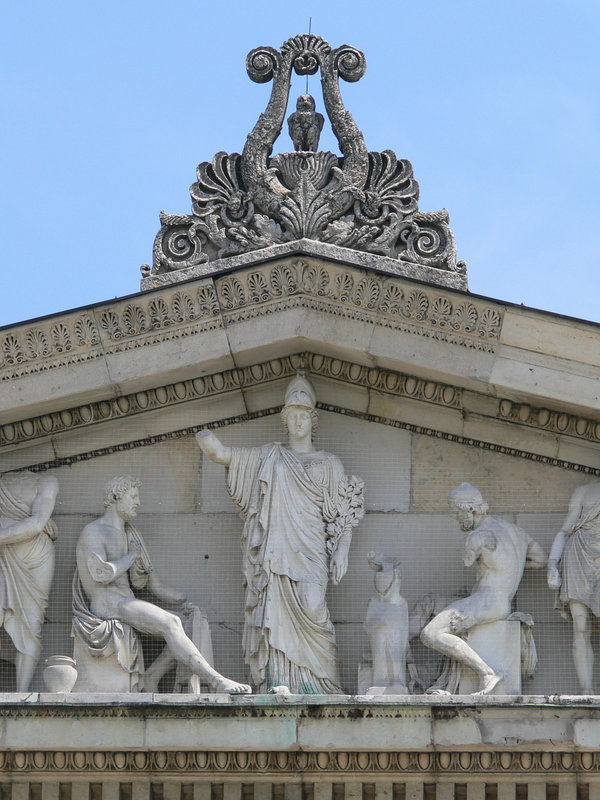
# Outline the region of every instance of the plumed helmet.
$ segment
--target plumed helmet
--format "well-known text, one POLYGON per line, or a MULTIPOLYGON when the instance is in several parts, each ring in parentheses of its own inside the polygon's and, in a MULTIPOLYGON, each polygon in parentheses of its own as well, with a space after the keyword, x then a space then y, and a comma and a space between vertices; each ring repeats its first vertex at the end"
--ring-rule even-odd
POLYGON ((311 384, 307 378, 304 370, 299 370, 296 377, 290 382, 286 390, 284 408, 290 406, 302 406, 314 411, 316 405, 316 394, 311 384))

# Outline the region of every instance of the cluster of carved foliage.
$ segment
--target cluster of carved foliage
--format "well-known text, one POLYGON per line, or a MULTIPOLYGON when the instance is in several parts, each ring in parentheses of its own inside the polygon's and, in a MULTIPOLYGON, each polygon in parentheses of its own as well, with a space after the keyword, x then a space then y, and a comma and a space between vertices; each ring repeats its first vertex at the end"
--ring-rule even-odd
POLYGON ((61 320, 49 323, 41 322, 31 327, 15 327, 0 337, 0 380, 7 380, 44 369, 63 366, 96 357, 101 353, 99 346, 103 343, 125 341, 143 334, 152 334, 175 325, 206 320, 219 314, 219 306, 212 283, 206 282, 196 290, 164 292, 161 296, 102 308, 93 315, 85 314, 75 317, 65 317, 61 320))
POLYGON ((458 388, 383 369, 366 367, 338 359, 311 353, 303 353, 242 368, 238 368, 104 400, 0 426, 0 446, 10 445, 110 420, 128 416, 266 383, 270 381, 294 376, 299 368, 308 368, 311 373, 399 396, 412 398, 443 406, 459 409, 462 404, 462 392, 458 388))
POLYGON ((157 331, 179 324, 207 319, 218 315, 220 311, 212 283, 204 283, 198 289, 178 292, 153 298, 149 301, 143 300, 130 303, 121 308, 110 308, 101 312, 99 316, 100 329, 112 340, 123 339, 157 331))
POLYGON ((87 315, 82 315, 67 323, 63 320, 45 324, 41 322, 31 327, 24 329, 13 329, 0 338, 0 368, 7 366, 14 367, 33 361, 53 356, 65 356, 79 349, 92 347, 99 343, 99 336, 95 323, 92 318, 87 315))
POLYGON ((369 751, 163 751, 159 750, 131 751, 52 751, 16 750, 0 752, 0 768, 8 773, 51 773, 55 772, 126 773, 132 775, 165 773, 184 774, 191 778, 194 773, 235 774, 271 773, 276 774, 320 773, 333 778, 341 773, 369 774, 394 773, 400 778, 403 774, 451 773, 461 775, 486 773, 525 776, 529 773, 557 775, 570 772, 596 773, 600 771, 600 752, 505 751, 369 751))
MULTIPOLYGON (((464 261, 457 264, 455 243, 446 210, 430 213, 418 211, 419 188, 408 160, 398 159, 392 151, 368 152, 362 134, 342 102, 338 80, 357 81, 367 67, 362 52, 347 45, 334 50, 322 38, 308 35, 288 39, 279 53, 272 48, 258 48, 248 55, 247 68, 250 78, 258 83, 274 80, 270 101, 247 140, 242 154, 218 152, 211 161, 199 164, 196 182, 191 186, 192 215, 161 214, 161 228, 155 240, 153 274, 182 269, 229 256, 303 238, 308 238, 444 270, 465 272, 464 261), (343 156, 306 150, 271 156, 273 145, 280 133, 288 102, 291 72, 313 74, 321 69, 324 104, 343 156)), ((292 130, 297 111, 290 119, 292 130)))
POLYGON ((293 264, 281 264, 274 267, 267 266, 215 280, 220 302, 224 311, 229 312, 245 309, 251 314, 253 305, 296 295, 309 296, 320 300, 340 303, 347 307, 345 314, 360 317, 360 312, 375 312, 396 320, 399 326, 439 340, 450 341, 481 350, 492 350, 494 341, 498 339, 503 316, 497 309, 468 300, 452 300, 433 291, 417 288, 409 290, 394 279, 343 268, 317 265, 299 261, 293 264))
POLYGON ((521 404, 505 399, 499 403, 498 418, 563 435, 568 435, 598 443, 600 442, 600 421, 549 409, 532 407, 528 404, 521 404))

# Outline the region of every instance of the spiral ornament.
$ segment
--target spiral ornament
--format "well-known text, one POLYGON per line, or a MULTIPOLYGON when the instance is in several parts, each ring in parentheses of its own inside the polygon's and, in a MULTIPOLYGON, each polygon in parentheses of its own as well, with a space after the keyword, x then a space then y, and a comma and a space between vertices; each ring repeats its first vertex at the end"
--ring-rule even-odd
POLYGON ((262 47, 251 50, 246 59, 246 66, 247 72, 251 80, 257 83, 265 83, 269 81, 273 78, 275 71, 279 68, 281 56, 274 48, 268 47, 262 47))
POLYGON ((414 238, 413 243, 413 247, 416 254, 428 257, 432 257, 437 253, 443 250, 445 246, 445 242, 442 238, 440 230, 430 227, 422 227, 418 234, 414 238))
POLYGON ((356 82, 363 76, 366 70, 366 60, 363 52, 356 48, 347 45, 343 45, 332 52, 334 66, 340 77, 349 82, 356 82))

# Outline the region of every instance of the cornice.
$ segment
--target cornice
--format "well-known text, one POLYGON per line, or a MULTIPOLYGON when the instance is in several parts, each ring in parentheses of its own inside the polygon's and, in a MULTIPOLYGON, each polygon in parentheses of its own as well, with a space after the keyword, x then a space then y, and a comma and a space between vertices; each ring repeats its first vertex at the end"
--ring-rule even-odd
POLYGON ((293 376, 300 367, 307 368, 314 375, 332 378, 338 381, 381 391, 394 396, 411 398, 455 409, 462 408, 462 393, 459 388, 380 368, 372 368, 313 353, 304 353, 183 381, 67 409, 0 426, 0 446, 12 445, 111 420, 117 419, 250 387, 293 376))
POLYGON ((505 399, 499 400, 497 418, 538 430, 542 430, 561 435, 565 435, 595 443, 600 443, 600 420, 588 418, 559 411, 536 407, 526 403, 518 403, 505 399))
POLYGON ((484 352, 494 352, 502 324, 503 314, 501 310, 483 302, 443 292, 438 288, 418 287, 394 277, 368 273, 347 266, 298 260, 290 263, 263 266, 238 272, 233 275, 216 278, 215 283, 224 318, 229 323, 250 319, 290 307, 302 307, 377 325, 484 352))
MULTIPOLYGON (((293 376, 299 368, 307 368, 310 374, 390 396, 424 403, 463 414, 463 392, 461 388, 378 367, 370 367, 315 353, 301 353, 240 368, 228 370, 71 408, 0 426, 0 449, 107 422, 174 406, 188 402, 263 385, 293 376)), ((600 475, 600 469, 536 452, 441 430, 436 427, 416 424, 320 402, 321 409, 352 416, 473 447, 593 475, 600 475)), ((539 409, 505 400, 495 400, 496 414, 492 418, 514 425, 522 425, 592 443, 600 443, 600 421, 539 409)), ((37 470, 66 465, 193 434, 201 427, 191 426, 185 428, 132 440, 93 450, 88 450, 31 466, 37 470)), ((214 428, 278 413, 280 405, 255 412, 202 423, 202 427, 214 428)))
POLYGON ((493 352, 499 336, 503 315, 501 309, 479 299, 471 299, 436 288, 421 287, 400 278, 367 273, 363 269, 324 262, 290 260, 241 270, 232 275, 206 278, 183 286, 166 288, 88 309, 11 327, 0 333, 0 380, 7 381, 49 370, 62 368, 121 352, 197 335, 205 331, 293 308, 308 308, 484 352, 493 352))

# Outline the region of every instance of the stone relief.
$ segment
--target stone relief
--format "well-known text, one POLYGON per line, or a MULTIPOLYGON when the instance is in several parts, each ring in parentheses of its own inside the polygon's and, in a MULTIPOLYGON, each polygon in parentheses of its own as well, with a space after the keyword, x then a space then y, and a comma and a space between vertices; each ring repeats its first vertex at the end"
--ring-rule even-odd
POLYGON ((551 588, 558 590, 557 606, 563 616, 571 619, 573 626, 573 658, 575 669, 582 694, 594 694, 593 681, 594 654, 591 641, 592 627, 592 618, 600 617, 600 480, 575 488, 571 498, 567 515, 560 530, 554 539, 548 563, 548 583, 551 588))
POLYGON ((303 372, 288 385, 281 417, 289 437, 289 447, 276 443, 254 448, 227 447, 208 429, 197 434, 198 445, 208 457, 227 468, 227 488, 244 521, 242 538, 244 582, 246 593, 243 651, 255 685, 260 692, 274 690, 305 694, 344 693, 339 682, 335 633, 325 599, 328 581, 338 584, 346 572, 352 530, 364 515, 363 484, 357 477, 346 477, 342 464, 336 456, 313 448, 312 437, 317 424, 316 397, 313 388, 303 372))
MULTIPOLYGON (((185 617, 198 611, 180 591, 162 586, 141 536, 130 522, 135 519, 140 502, 139 491, 140 482, 129 476, 113 478, 107 485, 104 502, 105 514, 85 527, 78 541, 76 553, 77 566, 73 581, 73 634, 95 658, 102 659, 113 655, 124 673, 142 676, 145 691, 158 691, 158 681, 176 661, 217 692, 244 693, 251 691, 249 686, 227 679, 215 670, 185 632, 180 616, 162 607, 166 605, 175 608, 185 617), (166 647, 160 655, 144 673, 141 651, 136 632, 148 634, 164 639, 166 647), (136 597, 136 591, 143 590, 161 605, 136 597)), ((112 671, 106 684, 89 687, 89 691, 113 691, 112 671)), ((134 681, 129 690, 140 688, 134 681)))
MULTIPOLYGON (((471 596, 449 597, 444 608, 432 602, 433 613, 408 612, 399 590, 398 562, 381 556, 371 556, 377 593, 370 603, 366 623, 372 649, 373 678, 366 687, 374 694, 416 693, 427 687, 452 693, 467 693, 464 667, 470 667, 478 677, 475 693, 488 694, 506 687, 510 671, 520 666, 520 675, 531 676, 537 662, 530 615, 507 613, 526 566, 542 567, 545 555, 534 541, 513 524, 487 516, 487 505, 477 490, 465 483, 451 494, 449 500, 462 530, 467 533, 465 563, 477 566, 478 581, 471 596), (411 658, 407 640, 423 627, 422 641, 443 657, 433 684, 424 683, 411 658), (502 641, 504 650, 517 652, 516 665, 490 659, 490 640, 502 641)), ((549 585, 560 590, 560 607, 574 623, 573 658, 582 694, 592 694, 593 655, 590 638, 592 617, 600 616, 596 608, 597 584, 594 537, 600 532, 600 481, 576 489, 571 500, 569 513, 553 545, 548 570, 549 585)), ((244 650, 259 690, 287 687, 289 691, 338 692, 334 635, 329 642, 330 671, 316 679, 291 663, 288 653, 271 643, 278 640, 254 623, 262 611, 275 616, 270 603, 287 597, 281 579, 271 576, 273 561, 264 569, 263 554, 247 514, 244 536, 246 585, 260 612, 253 616, 247 612, 244 650), (260 584, 266 575, 271 584, 265 594, 260 584)), ((0 480, 0 531, 11 536, 23 529, 36 531, 34 539, 43 542, 41 570, 31 570, 31 580, 46 593, 41 605, 24 604, 20 620, 5 613, 4 626, 16 645, 15 624, 37 633, 38 644, 54 563, 53 548, 49 538, 55 528, 49 519, 59 487, 54 479, 45 473, 5 473, 0 480), (10 517, 21 502, 23 517, 10 517)), ((322 475, 315 477, 317 464, 330 480, 322 510, 327 558, 334 584, 347 569, 347 547, 352 529, 362 517, 362 484, 357 478, 348 479, 334 455, 314 451, 311 441, 308 451, 298 451, 303 470, 321 487, 322 475), (335 495, 337 505, 333 520, 326 506, 335 495)), ((306 353, 301 360, 323 376, 333 376, 401 396, 422 395, 431 402, 454 402, 441 383, 432 395, 425 380, 413 386, 413 378, 306 353)), ((221 448, 236 454, 228 471, 228 489, 243 512, 256 498, 256 476, 271 468, 278 475, 279 463, 264 466, 272 444, 257 448, 221 448)), ((292 375, 299 364, 296 357, 265 362, 259 374, 255 369, 228 371, 226 380, 213 383, 213 375, 185 383, 209 394, 292 375)), ((293 443, 302 434, 300 422, 292 430, 291 409, 297 407, 316 424, 316 399, 311 386, 302 375, 289 385, 283 415, 290 437, 290 453, 295 453, 293 443)), ((186 636, 211 666, 209 627, 198 608, 179 615, 186 636)), ((288 576, 304 606, 300 609, 314 622, 315 617, 332 630, 324 594, 325 579, 320 575, 321 594, 299 591, 295 579, 288 576)), ((88 649, 97 645, 107 620, 93 613, 87 594, 79 584, 76 617, 88 624, 88 649)), ((178 660, 167 646, 160 659, 145 672, 145 690, 156 691, 159 679, 178 660)), ((21 687, 30 679, 40 651, 33 659, 23 650, 17 657, 17 676, 21 687)), ((145 630, 132 624, 132 637, 110 634, 112 647, 125 646, 124 663, 136 649, 135 630, 145 630)), ((180 657, 177 684, 185 685, 190 678, 195 692, 200 690, 199 672, 190 672, 188 663, 180 657)), ((297 626, 291 615, 279 630, 284 640, 297 626)), ((134 533, 145 553, 147 573, 156 575, 138 532, 134 533)), ((174 386, 168 396, 181 401, 182 395, 174 386)), ((19 550, 4 544, 2 556, 19 550)), ((211 436, 198 437, 201 448, 211 436)), ((125 555, 131 555, 131 539, 125 555)), ((127 582, 134 584, 131 570, 127 582)), ((125 530, 132 526, 122 519, 125 530)), ((16 592, 11 586, 5 594, 16 592)))
POLYGON ((457 261, 455 244, 446 210, 430 213, 418 211, 419 188, 408 160, 398 159, 392 151, 368 152, 362 134, 342 101, 338 78, 352 83, 360 79, 367 68, 363 52, 347 45, 333 49, 324 39, 310 34, 289 38, 278 51, 268 46, 250 51, 245 64, 251 80, 260 83, 273 82, 270 100, 247 139, 242 155, 218 152, 212 161, 199 164, 196 183, 191 186, 192 216, 161 214, 162 226, 155 240, 153 269, 143 268, 144 275, 174 271, 265 247, 306 238, 460 274, 466 289, 466 263, 457 261), (316 110, 313 97, 302 95, 287 123, 296 150, 270 157, 284 122, 293 70, 299 75, 313 75, 320 71, 324 105, 342 155, 316 151, 324 119, 316 110))
POLYGON ((0 475, 0 602, 2 613, 2 625, 16 649, 16 692, 27 692, 41 652, 41 632, 49 597, 55 562, 54 543, 58 530, 51 519, 58 492, 58 482, 52 475, 36 475, 30 472, 13 472, 0 475))
POLYGON ((476 566, 478 579, 471 596, 453 602, 431 620, 420 633, 423 643, 447 656, 460 666, 469 667, 478 679, 478 689, 473 693, 481 695, 490 694, 507 675, 509 653, 501 651, 498 655, 500 662, 492 666, 462 637, 480 627, 511 618, 511 605, 526 566, 540 568, 546 565, 547 559, 541 547, 527 534, 515 525, 487 515, 488 506, 478 489, 464 482, 450 493, 448 501, 461 530, 466 533, 464 556, 465 567, 476 566))

